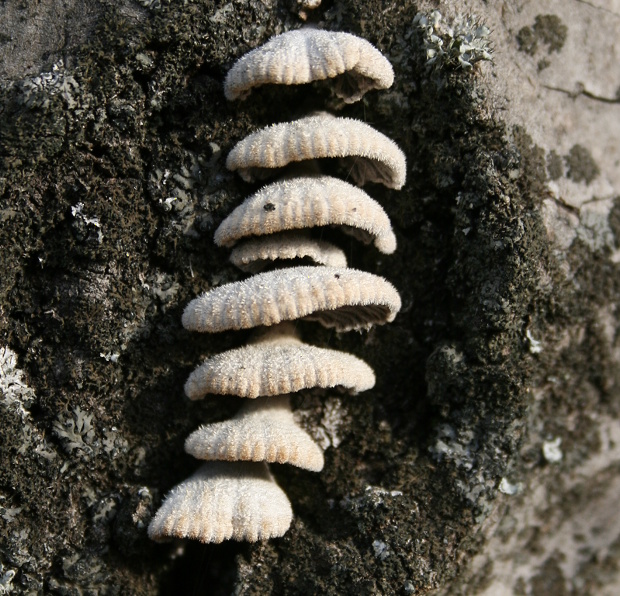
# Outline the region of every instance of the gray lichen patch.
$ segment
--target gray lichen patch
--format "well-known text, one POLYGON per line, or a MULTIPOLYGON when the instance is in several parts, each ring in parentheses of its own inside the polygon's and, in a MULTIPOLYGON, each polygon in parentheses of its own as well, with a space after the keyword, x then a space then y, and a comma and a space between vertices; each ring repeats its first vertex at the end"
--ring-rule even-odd
POLYGON ((77 450, 88 456, 92 455, 92 444, 95 437, 95 432, 92 423, 92 414, 88 414, 84 412, 77 406, 73 412, 73 416, 66 417, 62 417, 54 423, 53 430, 56 435, 61 438, 66 449, 70 452, 77 450))
POLYGON ((16 446, 18 455, 33 454, 44 465, 57 457, 54 447, 48 442, 41 431, 34 423, 30 410, 36 402, 36 395, 26 382, 24 377, 24 373, 17 365, 17 355, 9 347, 1 347, 0 352, 0 405, 2 416, 6 424, 5 428, 13 429, 11 443, 16 446))
POLYGON ((53 65, 50 71, 41 73, 37 76, 25 79, 21 84, 22 90, 22 96, 19 100, 30 108, 41 108, 45 109, 50 107, 52 97, 58 95, 65 103, 69 109, 74 109, 78 108, 79 94, 79 84, 72 75, 66 73, 63 61, 61 60, 53 65))
POLYGON ((450 21, 446 20, 438 9, 428 13, 418 13, 413 20, 413 25, 418 31, 422 38, 427 58, 426 64, 428 68, 438 69, 443 68, 453 69, 458 68, 469 70, 479 61, 492 61, 492 48, 490 40, 490 29, 473 15, 460 15, 450 21))
POLYGON ((520 50, 533 56, 539 48, 539 44, 544 44, 547 48, 547 53, 560 52, 564 45, 568 34, 568 28, 562 21, 559 16, 552 14, 547 14, 543 15, 537 15, 533 25, 524 27, 517 32, 517 39, 520 50))
POLYGON ((562 157, 554 150, 551 150, 547 157, 547 170, 550 180, 556 180, 560 178, 564 175, 564 165, 562 157))
POLYGON ((574 144, 565 158, 567 169, 567 176, 576 182, 584 182, 589 185, 600 173, 600 170, 588 149, 580 144, 574 144))
POLYGON ((605 249, 613 249, 615 242, 614 236, 609 224, 609 217, 612 206, 612 200, 602 200, 589 202, 580 209, 580 224, 576 230, 577 237, 592 251, 601 251, 605 249))

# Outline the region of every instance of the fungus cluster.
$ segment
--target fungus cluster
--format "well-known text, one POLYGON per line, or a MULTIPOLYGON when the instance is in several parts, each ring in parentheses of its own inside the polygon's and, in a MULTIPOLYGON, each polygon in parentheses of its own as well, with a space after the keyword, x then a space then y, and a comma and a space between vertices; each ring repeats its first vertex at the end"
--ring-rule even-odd
MULTIPOLYGON (((396 249, 396 240, 388 217, 381 206, 362 190, 330 175, 292 175, 265 186, 249 197, 224 220, 215 233, 215 244, 233 248, 230 261, 243 270, 257 274, 245 280, 217 287, 190 301, 181 319, 187 330, 206 332, 258 328, 251 344, 210 357, 192 372, 185 385, 186 396, 195 401, 209 394, 230 395, 248 399, 233 419, 200 427, 186 439, 185 452, 207 463, 170 492, 149 526, 149 536, 157 540, 174 537, 216 542, 231 539, 254 541, 284 535, 292 520, 291 504, 270 474, 266 463, 286 463, 318 473, 324 466, 322 450, 294 420, 289 394, 305 389, 338 387, 354 394, 374 387, 375 374, 365 362, 350 354, 306 344, 300 338, 292 321, 305 319, 339 331, 361 330, 393 321, 401 306, 399 294, 389 282, 375 274, 348 268, 344 252, 336 245, 312 235, 313 228, 335 227, 388 255, 396 249), (299 259, 313 265, 294 266, 299 259)), ((320 112, 290 123, 278 124, 253 133, 238 143, 228 155, 227 166, 249 182, 275 175, 291 163, 313 161, 325 157, 338 158, 359 187, 370 180, 398 190, 404 185, 406 172, 405 156, 395 143, 365 123, 320 112)), ((368 89, 389 87, 394 79, 390 64, 370 43, 349 34, 304 29, 280 35, 240 59, 226 77, 225 92, 227 99, 242 98, 260 84, 300 84, 328 78, 336 80, 336 92, 347 104, 359 100, 368 89)))

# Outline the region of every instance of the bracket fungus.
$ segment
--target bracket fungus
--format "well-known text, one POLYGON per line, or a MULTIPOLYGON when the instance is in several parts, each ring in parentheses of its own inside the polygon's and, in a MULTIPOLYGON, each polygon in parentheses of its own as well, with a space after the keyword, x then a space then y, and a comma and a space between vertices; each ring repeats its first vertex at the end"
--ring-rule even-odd
POLYGON ((171 490, 150 524, 148 530, 149 537, 155 540, 170 538, 191 538, 206 542, 218 543, 228 539, 255 541, 281 536, 287 531, 292 520, 292 510, 287 496, 275 482, 264 462, 207 462, 196 473, 171 490))
POLYGON ((396 239, 389 219, 383 208, 364 191, 336 178, 328 176, 300 177, 269 184, 250 196, 223 221, 215 232, 214 241, 218 246, 232 246, 239 240, 247 237, 271 234, 287 230, 324 226, 342 226, 345 231, 367 244, 373 242, 379 251, 390 255, 396 248, 396 239))
POLYGON ((266 333, 256 343, 221 353, 209 358, 191 373, 185 385, 185 393, 192 400, 200 399, 208 394, 231 395, 252 399, 261 396, 274 396, 292 393, 305 389, 342 387, 354 394, 372 388, 376 382, 374 372, 364 361, 349 353, 305 344, 296 336, 280 334, 278 327, 291 325, 286 323, 275 327, 276 335, 266 333))
POLYGON ((182 321, 185 328, 192 331, 209 332, 253 328, 261 325, 268 326, 286 321, 304 318, 320 322, 323 326, 342 331, 366 329, 375 324, 384 324, 392 321, 401 307, 400 296, 394 287, 382 277, 355 269, 315 266, 287 268, 260 273, 246 280, 227 284, 208 291, 188 304, 183 314, 182 321))
MULTIPOLYGON (((249 271, 307 258, 318 265, 278 268, 209 290, 188 304, 181 319, 186 329, 205 333, 260 327, 262 332, 248 345, 210 357, 191 373, 184 387, 189 399, 202 399, 207 393, 251 398, 233 419, 200 427, 186 440, 186 452, 207 461, 193 476, 172 489, 149 526, 149 536, 156 540, 175 537, 217 542, 229 539, 256 541, 284 535, 293 518, 289 500, 270 475, 266 462, 289 463, 315 472, 323 469, 323 452, 295 422, 288 395, 304 389, 341 387, 353 394, 374 387, 375 374, 366 363, 350 354, 302 343, 290 321, 306 318, 339 331, 358 330, 393 321, 402 304, 397 290, 381 276, 347 268, 345 255, 337 246, 310 237, 308 228, 334 226, 389 255, 396 249, 396 240, 385 211, 363 191, 333 177, 307 174, 321 167, 320 158, 338 158, 356 184, 376 182, 399 190, 406 179, 406 157, 394 142, 363 122, 321 113, 292 122, 274 125, 249 135, 230 151, 226 165, 248 181, 263 178, 286 166, 289 178, 264 187, 235 209, 216 231, 215 242, 222 246, 236 246, 230 259, 240 268, 249 271)), ((225 93, 229 99, 246 96, 253 87, 266 83, 297 84, 334 77, 338 94, 347 102, 357 101, 368 89, 390 87, 393 77, 391 66, 371 44, 352 35, 307 29, 283 34, 239 60, 227 75, 225 93)), ((319 0, 307 0, 306 6, 317 4, 319 0)))
POLYGON ((322 470, 324 464, 323 451, 294 420, 289 398, 286 394, 276 397, 264 398, 247 402, 234 418, 225 421, 202 426, 188 437, 185 443, 185 451, 198 459, 236 461, 261 461, 291 464, 304 469, 317 472, 322 470))
POLYGON ((277 261, 290 260, 310 261, 314 264, 335 267, 347 267, 346 255, 342 250, 329 242, 312 238, 302 233, 292 232, 254 238, 241 243, 231 252, 230 261, 241 270, 252 273, 258 273, 267 266, 277 261))
POLYGON ((393 141, 364 122, 348 118, 339 118, 325 112, 321 112, 295 121, 275 124, 254 132, 236 144, 227 157, 226 166, 229 170, 237 171, 243 179, 249 182, 266 178, 290 163, 321 158, 338 158, 356 184, 361 186, 368 182, 382 183, 389 188, 400 189, 404 185, 406 177, 406 159, 404 154, 393 141))
POLYGON ((266 43, 241 57, 228 72, 224 86, 225 97, 230 100, 246 98, 254 87, 267 84, 299 85, 319 80, 334 79, 334 93, 346 103, 355 103, 369 90, 390 88, 395 77, 390 62, 368 41, 348 33, 324 31, 312 28, 303 28, 275 36, 266 43))

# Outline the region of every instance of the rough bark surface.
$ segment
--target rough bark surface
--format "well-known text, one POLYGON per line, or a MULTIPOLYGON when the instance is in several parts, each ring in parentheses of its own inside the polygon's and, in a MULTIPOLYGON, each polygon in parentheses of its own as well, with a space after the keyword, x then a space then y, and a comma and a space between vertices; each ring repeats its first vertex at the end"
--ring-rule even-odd
POLYGON ((379 47, 393 63, 397 81, 389 91, 372 93, 339 113, 364 120, 395 140, 408 156, 408 183, 402 191, 366 188, 388 211, 398 236, 398 252, 387 258, 348 239, 346 249, 351 265, 387 277, 400 290, 404 307, 394 323, 365 334, 334 334, 307 323, 302 329, 305 340, 354 353, 371 363, 379 378, 375 389, 357 396, 305 395, 293 401, 308 430, 325 445, 326 467, 320 475, 274 465, 274 473, 292 501, 296 517, 286 537, 257 545, 152 544, 144 530, 166 491, 193 472, 197 462, 183 453, 183 441, 200 423, 225 419, 239 407, 234 399, 213 397, 194 403, 183 397, 183 381, 203 357, 243 343, 245 333, 189 334, 179 324, 184 305, 203 290, 242 277, 212 241, 213 229, 254 188, 226 170, 223 159, 234 143, 256 128, 332 106, 327 86, 257 89, 246 103, 228 103, 221 82, 234 60, 275 34, 302 25, 294 0, 236 0, 229 2, 41 2, 35 6, 9 0, 0 7, 0 527, 0 593, 106 594, 209 593, 216 594, 616 594, 620 587, 619 447, 620 139, 619 70, 620 6, 611 0, 501 3, 327 0, 308 18, 323 28, 357 33, 379 47), (416 14, 439 8, 447 21, 473 13, 492 30, 493 58, 467 70, 447 59, 429 68, 423 34, 413 23, 416 14))

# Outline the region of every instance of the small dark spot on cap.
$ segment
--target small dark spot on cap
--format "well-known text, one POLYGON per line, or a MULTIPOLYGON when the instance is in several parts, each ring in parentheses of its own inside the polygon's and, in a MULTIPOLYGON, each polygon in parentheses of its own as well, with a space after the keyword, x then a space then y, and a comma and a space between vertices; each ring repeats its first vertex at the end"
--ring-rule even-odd
POLYGON ((275 211, 276 207, 274 203, 268 202, 263 207, 264 210, 268 212, 275 211))
POLYGON ((340 279, 340 274, 335 274, 335 278, 338 279, 340 279))

